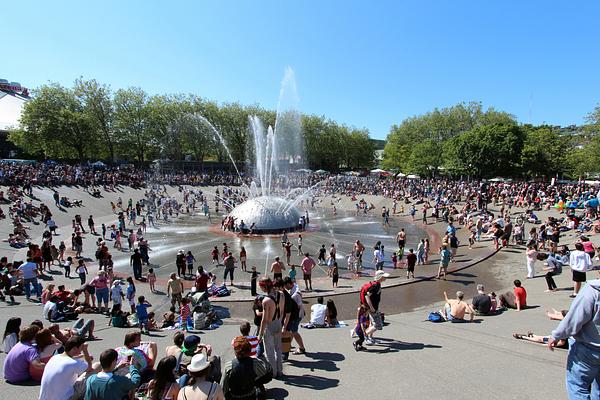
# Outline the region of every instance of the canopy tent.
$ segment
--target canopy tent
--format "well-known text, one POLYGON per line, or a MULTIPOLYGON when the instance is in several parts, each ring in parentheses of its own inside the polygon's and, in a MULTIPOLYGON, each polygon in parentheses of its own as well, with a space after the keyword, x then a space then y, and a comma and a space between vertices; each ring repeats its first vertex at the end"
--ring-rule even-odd
POLYGON ((93 167, 98 168, 102 168, 106 167, 106 164, 101 161, 97 161, 95 162, 91 164, 89 164, 93 167))
POLYGON ((330 172, 320 169, 314 172, 317 174, 327 174, 330 172))
POLYGON ((410 174, 406 177, 409 179, 420 179, 420 176, 412 174, 410 174))
POLYGON ((388 172, 382 169, 378 168, 376 169, 374 169, 369 172, 372 174, 378 174, 388 172))
POLYGON ((406 177, 406 174, 405 174, 401 172, 400 172, 395 176, 400 177, 406 177))
POLYGON ((312 172, 312 170, 304 168, 300 168, 302 169, 297 169, 296 172, 304 173, 308 173, 312 172))
POLYGON ((344 172, 343 174, 349 176, 360 176, 360 173, 355 171, 346 171, 348 172, 344 172))

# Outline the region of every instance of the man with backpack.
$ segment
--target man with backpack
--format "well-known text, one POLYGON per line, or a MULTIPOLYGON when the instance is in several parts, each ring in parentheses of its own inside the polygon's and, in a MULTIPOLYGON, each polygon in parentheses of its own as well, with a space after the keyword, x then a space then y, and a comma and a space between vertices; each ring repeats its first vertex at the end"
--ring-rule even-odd
POLYGON ((369 311, 370 324, 365 333, 366 335, 365 343, 369 345, 377 344, 378 342, 372 337, 376 330, 383 330, 383 325, 381 316, 379 309, 382 289, 381 284, 391 275, 380 270, 375 273, 373 281, 371 281, 363 285, 360 292, 360 303, 367 307, 369 311))

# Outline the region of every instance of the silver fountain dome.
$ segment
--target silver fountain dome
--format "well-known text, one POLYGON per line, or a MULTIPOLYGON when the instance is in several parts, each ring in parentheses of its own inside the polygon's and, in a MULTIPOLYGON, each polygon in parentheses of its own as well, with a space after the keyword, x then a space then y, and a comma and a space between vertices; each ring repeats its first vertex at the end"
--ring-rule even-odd
POLYGON ((271 233, 278 233, 284 231, 293 231, 298 229, 300 219, 302 214, 296 207, 289 204, 289 200, 280 197, 270 196, 259 196, 248 200, 235 207, 229 215, 233 217, 239 225, 243 220, 247 230, 254 223, 253 232, 266 234, 271 233))

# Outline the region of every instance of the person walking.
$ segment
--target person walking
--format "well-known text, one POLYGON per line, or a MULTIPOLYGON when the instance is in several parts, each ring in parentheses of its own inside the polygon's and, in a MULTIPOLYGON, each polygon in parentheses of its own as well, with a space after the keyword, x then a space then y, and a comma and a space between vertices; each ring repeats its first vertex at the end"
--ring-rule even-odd
POLYGON ((312 270, 316 267, 316 263, 313 258, 311 258, 308 252, 304 254, 304 257, 301 263, 301 267, 303 272, 303 278, 305 282, 305 291, 313 291, 312 284, 312 280, 311 278, 312 274, 312 270))
POLYGON ((170 274, 170 278, 167 284, 167 296, 171 296, 171 305, 174 306, 176 302, 179 308, 181 306, 182 294, 184 289, 182 280, 174 272, 170 274))
POLYGON ((379 311, 380 301, 381 303, 382 283, 391 275, 381 270, 376 272, 372 281, 367 283, 361 288, 360 295, 360 302, 369 309, 370 325, 365 332, 366 338, 365 343, 369 345, 376 344, 377 342, 373 337, 375 331, 383 329, 381 315, 379 311))
POLYGON ((548 349, 553 350, 559 340, 566 340, 570 338, 569 343, 570 344, 567 358, 566 383, 567 392, 569 400, 600 399, 600 313, 599 309, 600 301, 600 280, 596 279, 589 282, 576 297, 566 315, 555 330, 553 330, 548 341, 548 349))
POLYGON ((133 269, 134 278, 137 280, 141 280, 142 278, 142 268, 143 258, 139 251, 140 250, 136 248, 130 258, 130 265, 133 269))
POLYGON ((235 284, 233 283, 234 277, 235 263, 235 259, 232 254, 232 252, 228 252, 228 255, 223 259, 223 263, 225 267, 223 280, 226 281, 228 274, 230 277, 230 285, 232 286, 235 284))
POLYGON ((185 275, 186 263, 185 254, 183 250, 179 250, 177 254, 175 264, 176 262, 177 272, 177 276, 181 277, 183 275, 185 279, 185 275))

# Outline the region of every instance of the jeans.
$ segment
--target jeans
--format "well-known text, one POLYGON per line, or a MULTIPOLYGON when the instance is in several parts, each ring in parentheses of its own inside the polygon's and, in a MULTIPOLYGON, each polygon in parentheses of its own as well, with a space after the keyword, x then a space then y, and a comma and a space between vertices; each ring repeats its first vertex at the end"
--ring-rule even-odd
POLYGON ((41 289, 36 276, 35 278, 24 279, 24 288, 26 296, 29 299, 31 295, 31 290, 30 285, 33 285, 33 288, 35 293, 38 298, 41 297, 41 289))
POLYGON ((570 346, 567 361, 566 386, 569 400, 586 400, 599 398, 600 394, 599 377, 600 379, 600 349, 596 349, 592 346, 588 346, 574 340, 569 340, 570 346))
POLYGON ((281 334, 282 326, 280 319, 269 322, 265 330, 263 339, 264 343, 264 349, 267 359, 273 370, 273 376, 281 375, 283 371, 282 348, 281 334))
POLYGON ((94 320, 88 320, 86 323, 83 318, 79 318, 71 328, 77 331, 79 336, 85 338, 90 331, 94 326, 94 320))
POLYGON ((133 271, 134 277, 136 280, 140 280, 142 277, 142 265, 140 264, 133 264, 133 271))
POLYGON ((109 289, 107 288, 103 288, 101 289, 96 289, 96 295, 97 301, 99 306, 103 303, 108 306, 109 293, 109 289))

